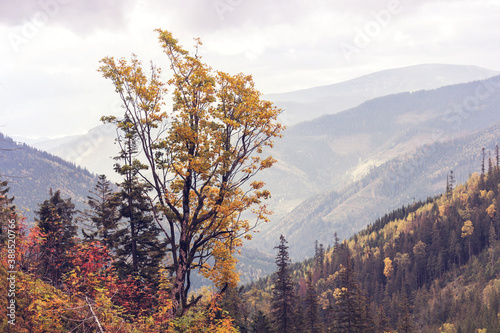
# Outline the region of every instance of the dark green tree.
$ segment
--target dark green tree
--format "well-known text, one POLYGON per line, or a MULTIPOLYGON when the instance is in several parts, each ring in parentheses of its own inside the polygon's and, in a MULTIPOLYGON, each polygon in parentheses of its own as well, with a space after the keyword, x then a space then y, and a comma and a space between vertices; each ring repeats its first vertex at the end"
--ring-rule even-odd
POLYGON ((250 332, 257 333, 272 333, 273 331, 272 327, 271 322, 267 316, 260 310, 252 317, 252 321, 251 328, 250 332))
POLYGON ((34 213, 39 217, 35 218, 36 226, 42 237, 39 245, 36 263, 36 275, 49 281, 52 285, 56 286, 60 285, 63 275, 72 269, 71 260, 73 256, 73 250, 76 243, 77 227, 73 219, 75 212, 75 207, 70 198, 66 199, 62 199, 59 190, 54 193, 50 190, 49 195, 51 197, 39 205, 39 210, 34 213))
POLYGON ((0 244, 3 244, 7 238, 6 232, 5 227, 6 229, 6 222, 11 219, 16 217, 16 207, 13 203, 15 197, 9 197, 8 193, 10 189, 8 186, 8 181, 0 181, 0 244))
POLYGON ((248 320, 248 312, 246 307, 246 303, 242 295, 244 287, 242 286, 237 288, 232 287, 228 287, 223 294, 220 304, 221 309, 227 313, 229 317, 233 319, 235 326, 237 326, 242 333, 247 332, 248 320))
POLYGON ((317 297, 316 289, 314 285, 311 272, 308 273, 306 280, 306 297, 304 301, 305 303, 305 312, 306 326, 307 332, 315 333, 320 332, 320 324, 318 316, 318 309, 319 309, 317 297))
POLYGON ((500 167, 500 149, 498 145, 499 144, 495 145, 495 152, 496 162, 496 166, 497 168, 500 167))
POLYGON ((366 318, 366 302, 356 279, 350 255, 348 255, 345 262, 341 267, 338 273, 337 284, 334 294, 335 302, 333 310, 334 312, 334 323, 333 332, 347 332, 351 333, 358 332, 363 332, 367 331, 366 318))
POLYGON ((113 235, 116 259, 115 266, 122 277, 129 275, 139 277, 148 283, 156 284, 158 276, 158 268, 166 252, 166 245, 158 238, 161 230, 156 223, 151 212, 151 203, 147 195, 148 187, 140 182, 137 176, 138 169, 130 167, 138 153, 137 145, 134 139, 135 129, 125 126, 120 129, 124 132, 123 139, 120 143, 121 149, 120 155, 115 159, 123 161, 123 165, 115 164, 115 170, 124 177, 124 181, 120 184, 120 190, 118 194, 121 221, 117 231, 113 235))
POLYGON ((85 216, 86 219, 90 220, 90 224, 87 228, 82 230, 85 239, 90 240, 96 239, 100 241, 111 250, 114 246, 115 240, 113 236, 116 231, 120 217, 119 207, 120 201, 118 195, 113 190, 111 182, 107 179, 105 175, 100 175, 96 185, 88 197, 87 203, 90 209, 86 211, 85 216))
POLYGON ((296 299, 295 295, 293 282, 291 276, 289 267, 291 263, 289 256, 287 242, 284 236, 280 235, 280 244, 274 248, 279 250, 276 259, 277 271, 274 276, 274 283, 272 299, 272 315, 274 328, 279 332, 285 333, 293 331, 293 315, 295 306, 294 305, 296 299))
POLYGON ((403 333, 410 333, 415 332, 415 331, 410 311, 410 304, 405 292, 401 293, 403 294, 402 300, 400 306, 399 320, 398 323, 397 331, 403 333))

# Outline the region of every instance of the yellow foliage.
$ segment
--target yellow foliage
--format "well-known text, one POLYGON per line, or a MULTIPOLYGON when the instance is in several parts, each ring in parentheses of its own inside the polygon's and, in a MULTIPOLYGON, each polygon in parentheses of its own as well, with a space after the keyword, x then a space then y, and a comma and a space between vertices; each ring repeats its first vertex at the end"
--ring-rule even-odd
POLYGON ((465 221, 463 226, 462 227, 462 232, 461 237, 464 238, 469 237, 473 234, 474 230, 474 228, 472 223, 469 219, 468 221, 465 221))
POLYGON ((440 329, 440 333, 456 333, 457 330, 454 324, 448 323, 446 323, 442 325, 440 329))
MULTIPOLYGON (((494 218, 496 213, 496 209, 495 208, 496 202, 492 203, 486 210, 486 212, 490 218, 494 218)), ((494 200, 495 202, 495 199, 494 200)))
POLYGON ((392 261, 390 258, 386 257, 384 260, 384 269, 383 273, 386 278, 390 278, 392 275, 394 271, 393 264, 392 266, 392 261))

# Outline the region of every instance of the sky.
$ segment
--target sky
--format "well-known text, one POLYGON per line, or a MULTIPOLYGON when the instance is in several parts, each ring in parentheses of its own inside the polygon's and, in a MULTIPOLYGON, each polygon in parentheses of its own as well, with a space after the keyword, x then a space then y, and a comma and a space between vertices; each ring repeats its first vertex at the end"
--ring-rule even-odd
POLYGON ((84 133, 99 124, 101 115, 118 115, 122 113, 118 96, 110 83, 98 73, 99 60, 106 56, 130 58, 132 52, 146 64, 150 61, 168 71, 168 62, 158 43, 156 28, 170 30, 186 49, 192 50, 193 38, 199 37, 203 43, 201 54, 205 62, 213 68, 233 74, 242 73, 252 75, 258 89, 265 94, 290 91, 336 83, 382 70, 426 63, 438 63, 472 65, 500 71, 500 1, 496 0, 342 0, 89 0, 0 0, 0 131, 8 135, 33 138, 53 138, 84 133))

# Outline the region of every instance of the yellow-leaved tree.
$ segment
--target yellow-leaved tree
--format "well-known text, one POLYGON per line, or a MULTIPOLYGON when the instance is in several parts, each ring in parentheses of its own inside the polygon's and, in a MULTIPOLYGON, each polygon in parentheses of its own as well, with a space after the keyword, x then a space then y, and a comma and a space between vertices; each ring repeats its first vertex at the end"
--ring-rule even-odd
POLYGON ((170 32, 157 29, 161 46, 168 59, 172 75, 168 81, 162 81, 160 69, 152 64, 146 71, 134 55, 130 62, 107 57, 101 60, 100 73, 112 81, 124 107, 125 116, 118 118, 113 116, 103 117, 103 121, 116 124, 118 136, 117 141, 124 150, 136 146, 135 158, 129 165, 119 166, 128 168, 150 188, 149 195, 151 208, 167 242, 167 267, 172 279, 170 293, 172 304, 171 316, 182 316, 198 299, 188 298, 192 271, 196 269, 222 289, 226 286, 236 285, 238 277, 235 271, 235 250, 259 221, 267 221, 269 213, 262 201, 271 194, 263 188, 265 183, 252 179, 258 172, 272 166, 276 161, 270 156, 263 156, 264 148, 273 146, 273 139, 280 137, 284 127, 276 121, 281 110, 260 98, 261 94, 255 87, 251 76, 241 74, 233 75, 214 70, 202 62, 198 52, 201 42, 196 39, 195 52, 191 54, 183 48, 170 32), (166 112, 164 100, 169 92, 173 95, 173 108, 166 112), (256 214, 256 222, 241 218, 241 214, 249 209, 256 214))

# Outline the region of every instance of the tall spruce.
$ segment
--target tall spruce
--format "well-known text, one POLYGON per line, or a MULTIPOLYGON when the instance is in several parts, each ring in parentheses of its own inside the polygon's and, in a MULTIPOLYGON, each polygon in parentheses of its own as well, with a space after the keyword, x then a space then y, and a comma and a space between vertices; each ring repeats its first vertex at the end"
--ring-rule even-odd
POLYGON ((90 225, 82 230, 83 236, 88 240, 92 240, 97 239, 110 249, 113 249, 115 241, 115 234, 120 218, 119 206, 120 202, 118 195, 113 190, 111 182, 107 179, 105 175, 100 175, 94 189, 90 191, 90 194, 87 198, 87 204, 90 209, 86 211, 85 216, 90 221, 90 225))
POLYGON ((75 212, 75 207, 70 198, 66 199, 62 199, 59 190, 53 193, 51 189, 49 193, 50 198, 46 200, 39 206, 39 210, 34 213, 39 217, 35 218, 36 226, 42 237, 39 244, 38 255, 36 266, 36 275, 47 280, 53 285, 57 286, 61 283, 63 275, 72 269, 71 262, 74 247, 76 243, 77 227, 73 219, 75 212))
POLYGON ((366 302, 356 279, 350 255, 348 254, 344 263, 338 272, 337 281, 337 287, 334 292, 335 303, 333 308, 334 314, 334 323, 333 332, 364 332, 368 330, 366 323, 366 302))
POLYGON ((414 327, 413 322, 410 311, 411 309, 409 301, 406 292, 402 291, 402 299, 400 305, 400 310, 398 324, 397 328, 397 332, 406 333, 411 333, 415 332, 415 328, 414 327))
POLYGON ((482 150, 482 157, 481 170, 481 174, 484 175, 485 173, 485 149, 484 147, 480 150, 482 150))
POLYGON ((158 276, 158 268, 166 252, 166 244, 160 240, 159 235, 161 231, 157 225, 150 210, 151 205, 147 195, 148 187, 140 182, 137 176, 138 170, 130 167, 134 162, 138 152, 137 146, 134 137, 134 129, 130 127, 123 127, 124 140, 120 142, 121 148, 121 153, 116 159, 121 161, 124 165, 116 164, 114 169, 125 178, 120 185, 120 190, 118 194, 120 215, 121 219, 119 227, 113 236, 116 259, 115 264, 119 274, 123 277, 130 275, 139 277, 148 283, 156 284, 158 276))
POLYGON ((500 167, 500 148, 497 143, 497 145, 495 145, 495 150, 496 166, 497 168, 500 167))
POLYGON ((306 289, 305 308, 305 312, 306 326, 307 332, 316 333, 320 332, 320 326, 319 318, 318 314, 319 308, 316 290, 315 286, 313 282, 312 273, 308 272, 306 280, 306 289))
POLYGON ((258 310, 256 314, 254 314, 252 318, 252 322, 250 328, 251 328, 251 332, 258 333, 272 333, 273 331, 271 322, 267 316, 260 310, 258 310))
POLYGON ((294 287, 289 268, 291 261, 289 257, 287 242, 284 236, 280 235, 280 244, 274 248, 279 250, 276 259, 277 271, 274 276, 274 283, 272 299, 272 313, 274 328, 279 332, 285 333, 294 331, 293 323, 294 305, 296 297, 295 296, 294 287))

